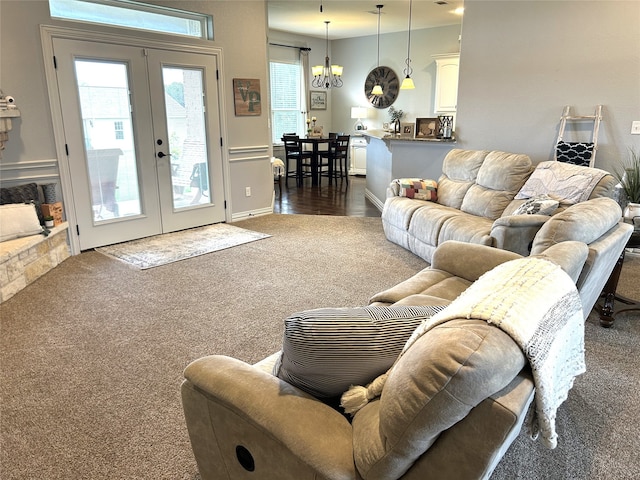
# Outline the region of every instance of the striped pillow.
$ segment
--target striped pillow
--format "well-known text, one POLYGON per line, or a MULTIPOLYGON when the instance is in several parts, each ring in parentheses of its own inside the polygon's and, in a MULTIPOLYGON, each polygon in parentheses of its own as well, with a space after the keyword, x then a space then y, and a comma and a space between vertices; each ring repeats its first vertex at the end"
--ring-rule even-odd
POLYGON ((286 319, 282 353, 274 368, 273 374, 293 385, 319 398, 331 398, 339 396, 352 385, 365 385, 387 370, 394 362, 412 333, 422 322, 441 310, 446 306, 369 306, 356 308, 327 308, 299 312, 286 319))

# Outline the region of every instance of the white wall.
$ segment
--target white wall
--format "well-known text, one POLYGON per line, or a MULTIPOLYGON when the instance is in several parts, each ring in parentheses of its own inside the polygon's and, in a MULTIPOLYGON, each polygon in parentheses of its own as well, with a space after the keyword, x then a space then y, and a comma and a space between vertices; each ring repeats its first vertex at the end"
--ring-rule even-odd
MULTIPOLYGON (((535 163, 552 159, 563 105, 573 105, 577 114, 592 114, 596 104, 604 105, 596 166, 609 170, 620 157, 626 157, 630 145, 640 152, 640 135, 630 135, 632 120, 640 120, 640 1, 520 1, 514 2, 474 0, 466 2, 462 33, 457 128, 458 145, 464 148, 493 149, 529 154, 535 163)), ((591 132, 580 129, 575 135, 582 137, 591 132)))

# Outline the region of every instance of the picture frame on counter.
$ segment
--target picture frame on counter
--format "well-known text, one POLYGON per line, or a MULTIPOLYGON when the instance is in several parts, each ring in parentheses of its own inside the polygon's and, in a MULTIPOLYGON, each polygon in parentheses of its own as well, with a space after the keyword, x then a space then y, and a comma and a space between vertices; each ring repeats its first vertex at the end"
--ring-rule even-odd
POLYGON ((400 133, 402 137, 409 137, 413 138, 414 137, 415 129, 415 124, 413 123, 401 123, 400 129, 400 133))
POLYGON ((437 138, 438 132, 438 117, 416 118, 415 127, 415 138, 437 138))

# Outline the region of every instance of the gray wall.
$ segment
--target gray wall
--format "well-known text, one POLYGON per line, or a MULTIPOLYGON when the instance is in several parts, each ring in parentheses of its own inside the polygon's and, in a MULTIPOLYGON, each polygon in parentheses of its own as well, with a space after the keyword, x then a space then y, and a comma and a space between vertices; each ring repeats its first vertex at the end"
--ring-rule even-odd
MULTIPOLYGON (((640 1, 484 1, 466 1, 462 35, 457 126, 458 145, 464 148, 493 149, 529 154, 535 163, 552 159, 563 105, 573 105, 578 114, 592 114, 596 104, 604 105, 596 165, 607 170, 621 157, 626 157, 631 146, 640 152, 640 135, 630 135, 632 120, 640 120, 640 1)), ((583 128, 575 132, 576 138, 583 140, 591 131, 583 128)))

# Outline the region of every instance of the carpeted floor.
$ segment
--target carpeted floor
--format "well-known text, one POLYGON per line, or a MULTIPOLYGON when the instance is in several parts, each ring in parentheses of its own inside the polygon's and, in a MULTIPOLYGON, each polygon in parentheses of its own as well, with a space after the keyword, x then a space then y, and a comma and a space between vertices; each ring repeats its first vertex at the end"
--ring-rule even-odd
MULTIPOLYGON (((194 359, 213 353, 230 355, 252 363, 279 349, 284 318, 293 312, 309 308, 364 305, 371 295, 412 275, 427 264, 414 255, 385 240, 379 218, 272 215, 234 223, 240 227, 273 235, 263 240, 147 270, 137 270, 93 251, 72 257, 0 306, 0 479, 199 479, 184 424, 179 393, 183 368, 194 359)), ((637 356, 640 351, 640 317, 636 312, 621 315, 611 329, 602 329, 592 315, 586 325, 588 372, 580 377, 558 415, 559 447, 549 452, 521 434, 498 467, 495 479, 626 479, 640 471, 640 430, 636 419, 640 406, 637 396, 640 379, 637 356)), ((640 298, 640 256, 627 258, 619 291, 629 296, 640 298)))

